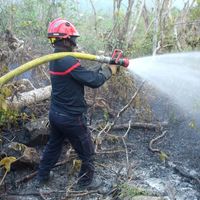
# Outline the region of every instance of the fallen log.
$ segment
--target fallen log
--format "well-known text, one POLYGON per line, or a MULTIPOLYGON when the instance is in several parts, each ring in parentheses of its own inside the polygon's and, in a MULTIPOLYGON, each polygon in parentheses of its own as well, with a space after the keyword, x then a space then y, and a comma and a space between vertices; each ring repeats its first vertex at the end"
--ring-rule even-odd
POLYGON ((153 123, 137 122, 136 122, 129 124, 128 123, 126 124, 115 125, 113 128, 113 130, 115 130, 128 129, 130 125, 131 128, 135 128, 140 129, 140 128, 145 129, 152 129, 150 130, 160 129, 162 127, 166 127, 168 124, 168 122, 163 121, 165 122, 153 123))
POLYGON ((11 98, 7 99, 7 103, 10 107, 20 109, 21 107, 30 105, 47 99, 50 98, 51 92, 51 86, 47 86, 42 88, 32 90, 30 91, 18 94, 12 99, 11 98))
MULTIPOLYGON (((35 104, 42 101, 49 99, 51 94, 51 87, 50 85, 48 86, 36 89, 33 89, 33 90, 20 93, 19 92, 15 95, 13 97, 9 97, 7 100, 7 104, 9 107, 19 109, 23 107, 24 106, 28 106, 32 104, 35 104)), ((113 116, 116 114, 109 106, 105 99, 101 98, 98 98, 94 101, 96 102, 92 102, 90 99, 86 99, 87 103, 87 104, 90 108, 91 106, 95 108, 101 108, 101 109, 105 108, 110 115, 113 116)), ((25 83, 25 88, 32 88, 34 87, 30 84, 32 83, 26 79, 22 79, 21 81, 20 79, 20 84, 23 83, 25 83)))

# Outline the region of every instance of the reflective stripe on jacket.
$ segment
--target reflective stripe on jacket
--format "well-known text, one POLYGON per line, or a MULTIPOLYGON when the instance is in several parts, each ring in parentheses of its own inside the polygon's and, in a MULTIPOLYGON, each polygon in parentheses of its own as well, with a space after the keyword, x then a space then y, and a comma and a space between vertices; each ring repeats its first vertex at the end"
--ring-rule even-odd
POLYGON ((50 109, 59 113, 75 115, 80 115, 86 111, 87 107, 84 97, 84 85, 92 88, 96 88, 102 85, 106 80, 105 76, 97 71, 88 70, 84 67, 82 67, 79 61, 75 58, 71 56, 67 56, 61 59, 55 60, 50 62, 49 69, 51 80, 52 88, 51 101, 51 105, 50 109))

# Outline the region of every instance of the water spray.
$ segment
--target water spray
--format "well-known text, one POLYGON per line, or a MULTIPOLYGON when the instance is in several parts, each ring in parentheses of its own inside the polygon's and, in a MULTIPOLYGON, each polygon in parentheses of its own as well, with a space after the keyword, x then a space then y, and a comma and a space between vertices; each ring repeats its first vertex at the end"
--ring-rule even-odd
MULTIPOLYGON (((142 80, 146 80, 149 84, 166 96, 176 106, 177 106, 188 115, 189 114, 195 118, 200 116, 200 56, 200 52, 196 51, 197 52, 189 52, 171 53, 153 56, 142 57, 129 60, 131 61, 128 68, 130 73, 134 75, 134 77, 138 77, 142 80)), ((199 121, 199 126, 200 128, 200 119, 199 121)))
POLYGON ((129 61, 127 58, 123 58, 123 53, 121 50, 117 49, 115 49, 111 57, 101 56, 89 54, 74 52, 65 52, 55 53, 40 57, 24 64, 9 72, 0 78, 0 86, 4 85, 5 84, 12 79, 17 76, 31 69, 47 62, 55 60, 60 59, 66 56, 71 56, 75 57, 79 59, 95 61, 102 63, 104 63, 122 66, 124 67, 128 67, 129 63, 129 61))

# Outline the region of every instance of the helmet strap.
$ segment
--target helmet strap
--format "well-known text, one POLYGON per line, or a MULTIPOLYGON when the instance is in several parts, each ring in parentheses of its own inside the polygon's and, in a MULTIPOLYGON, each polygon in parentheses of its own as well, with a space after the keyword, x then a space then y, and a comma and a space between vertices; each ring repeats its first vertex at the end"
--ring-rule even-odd
POLYGON ((52 45, 54 48, 69 52, 72 52, 73 51, 75 46, 72 44, 71 43, 68 39, 55 39, 57 40, 53 43, 52 44, 52 45))
POLYGON ((66 48, 67 51, 72 52, 74 49, 74 45, 72 45, 72 43, 67 39, 63 39, 63 43, 65 48, 66 48))

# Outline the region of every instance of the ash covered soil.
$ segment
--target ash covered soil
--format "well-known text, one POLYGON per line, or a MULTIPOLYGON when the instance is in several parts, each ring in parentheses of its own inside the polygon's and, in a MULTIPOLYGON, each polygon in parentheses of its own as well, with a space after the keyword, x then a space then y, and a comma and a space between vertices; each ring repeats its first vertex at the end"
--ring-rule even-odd
MULTIPOLYGON (((170 200, 196 200, 200 199, 200 182, 199 177, 200 167, 199 163, 200 157, 199 153, 200 151, 200 132, 199 117, 192 116, 184 113, 167 98, 158 92, 150 93, 146 88, 143 92, 152 110, 152 123, 158 124, 160 122, 167 121, 168 125, 161 131, 166 131, 165 135, 161 138, 152 143, 152 147, 161 151, 165 157, 165 160, 159 153, 151 151, 149 147, 150 142, 163 132, 146 128, 131 128, 128 133, 124 143, 121 137, 107 137, 103 140, 101 150, 95 155, 96 174, 95 178, 97 182, 101 183, 100 187, 90 190, 74 190, 78 169, 78 165, 74 164, 73 159, 62 165, 53 169, 53 176, 46 186, 39 188, 36 187, 36 177, 34 176, 26 181, 16 184, 17 181, 34 172, 38 168, 24 167, 13 169, 8 173, 1 191, 0 199, 5 200, 36 200, 85 199, 133 199, 142 200, 146 199, 151 200, 165 199, 170 200)), ((138 121, 136 117, 136 112, 142 115, 142 110, 137 111, 131 108, 121 116, 118 123, 128 123, 129 120, 138 121)), ((27 134, 23 129, 15 133, 5 133, 4 136, 11 140, 23 142, 23 136, 27 134)), ((116 136, 122 136, 126 133, 127 129, 122 130, 114 130, 110 132, 116 136)), ((67 150, 70 148, 66 142, 60 161, 65 159, 67 150)), ((44 147, 43 145, 36 145, 35 148, 41 153, 44 147)), ((100 118, 102 113, 97 111, 96 115, 100 118)), ((93 136, 97 135, 98 131, 93 133, 93 136)), ((97 123, 94 119, 92 123, 97 123)))

